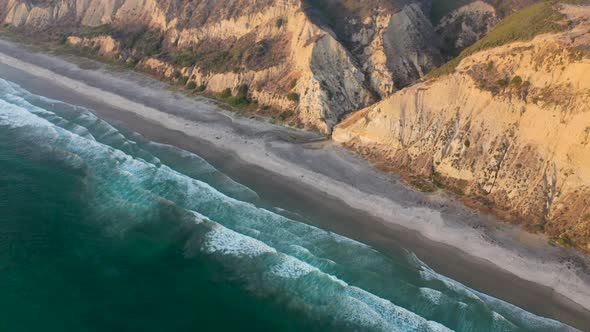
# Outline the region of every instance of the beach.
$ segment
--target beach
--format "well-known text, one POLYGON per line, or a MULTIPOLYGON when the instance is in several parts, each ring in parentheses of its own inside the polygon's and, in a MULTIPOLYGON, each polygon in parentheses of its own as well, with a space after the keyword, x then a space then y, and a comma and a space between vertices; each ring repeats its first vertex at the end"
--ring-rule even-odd
POLYGON ((549 246, 546 239, 463 207, 459 202, 442 194, 425 194, 414 191, 394 176, 377 171, 363 160, 319 135, 248 118, 222 109, 213 102, 202 98, 191 98, 170 90, 166 84, 132 72, 110 70, 103 65, 87 60, 69 58, 75 62, 86 61, 86 66, 79 66, 57 57, 36 53, 9 42, 0 41, 0 76, 16 83, 34 93, 92 109, 101 117, 134 131, 153 141, 176 146, 201 156, 235 180, 249 187, 274 206, 298 213, 312 224, 370 245, 386 254, 410 250, 433 269, 470 287, 521 307, 536 314, 559 320, 581 329, 590 330, 590 264, 588 258, 569 249, 549 246))

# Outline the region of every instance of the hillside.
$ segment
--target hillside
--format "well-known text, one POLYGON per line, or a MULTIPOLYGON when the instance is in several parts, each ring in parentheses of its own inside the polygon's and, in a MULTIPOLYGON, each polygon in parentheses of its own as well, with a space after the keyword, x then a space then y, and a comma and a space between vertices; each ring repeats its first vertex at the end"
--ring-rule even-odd
POLYGON ((437 1, 423 0, 374 0, 367 2, 340 0, 239 1, 235 0, 210 1, 68 0, 60 1, 0 0, 0 21, 3 27, 14 33, 52 40, 75 52, 118 62, 186 87, 190 91, 220 98, 236 107, 271 116, 290 124, 330 133, 334 125, 350 112, 363 108, 411 84, 484 35, 497 21, 495 8, 481 1, 467 1, 451 7, 436 5, 437 1), (441 16, 441 23, 430 20, 434 11, 441 16))
POLYGON ((334 130, 333 138, 384 167, 401 172, 408 180, 424 190, 447 188, 471 203, 494 211, 507 219, 524 224, 532 230, 546 233, 559 243, 590 251, 590 96, 590 6, 579 6, 552 2, 526 7, 526 19, 521 11, 508 18, 493 31, 429 79, 401 91, 370 107, 351 115, 334 130))

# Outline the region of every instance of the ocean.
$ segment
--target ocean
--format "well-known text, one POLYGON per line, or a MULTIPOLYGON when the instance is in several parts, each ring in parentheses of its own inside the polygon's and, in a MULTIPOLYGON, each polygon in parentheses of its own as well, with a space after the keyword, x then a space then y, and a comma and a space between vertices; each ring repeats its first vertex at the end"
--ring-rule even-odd
POLYGON ((434 271, 409 251, 385 255, 370 246, 316 227, 289 211, 273 207, 258 196, 256 192, 225 175, 200 156, 171 146, 149 141, 138 134, 115 126, 97 117, 91 110, 33 94, 14 83, 0 78, 0 331, 392 331, 569 331, 574 329, 557 321, 537 316, 520 308, 467 287, 434 271))

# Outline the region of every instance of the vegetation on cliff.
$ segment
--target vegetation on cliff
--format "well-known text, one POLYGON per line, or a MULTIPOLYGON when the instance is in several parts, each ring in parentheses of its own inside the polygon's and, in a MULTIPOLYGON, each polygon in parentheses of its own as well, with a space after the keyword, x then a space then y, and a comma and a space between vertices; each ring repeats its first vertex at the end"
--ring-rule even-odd
POLYGON ((503 19, 491 32, 471 46, 466 49, 458 56, 439 68, 432 71, 427 77, 433 78, 452 73, 458 65, 464 58, 483 50, 503 45, 516 41, 522 41, 529 40, 540 34, 552 32, 562 31, 568 28, 570 24, 565 17, 555 8, 556 4, 560 3, 565 1, 551 0, 538 3, 525 8, 503 19))

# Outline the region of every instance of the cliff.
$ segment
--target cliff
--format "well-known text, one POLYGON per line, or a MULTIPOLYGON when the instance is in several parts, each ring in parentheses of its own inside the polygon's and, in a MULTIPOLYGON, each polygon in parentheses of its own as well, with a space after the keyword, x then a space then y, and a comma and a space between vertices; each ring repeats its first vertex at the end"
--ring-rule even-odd
MULTIPOLYGON (((494 32, 463 54, 454 68, 448 68, 431 78, 398 92, 378 103, 351 115, 335 128, 333 138, 383 166, 400 171, 419 186, 429 189, 418 180, 427 176, 435 186, 445 187, 473 202, 490 207, 508 219, 523 223, 532 229, 553 236, 557 242, 590 250, 590 6, 565 5, 551 7, 559 12, 546 15, 552 22, 527 22, 514 18, 522 29, 529 29, 535 24, 545 28, 554 23, 556 32, 542 33, 531 40, 501 43, 500 33, 510 28, 510 22, 498 27, 499 32, 494 32)), ((535 5, 534 10, 549 10, 535 5)))
POLYGON ((214 94, 223 93, 230 103, 270 112, 290 123, 330 133, 334 125, 348 113, 365 107, 414 82, 445 61, 449 55, 475 41, 494 24, 494 8, 477 4, 454 14, 436 29, 429 18, 429 1, 410 0, 355 2, 340 0, 264 0, 177 1, 135 0, 62 0, 56 1, 0 0, 0 23, 21 32, 52 38, 66 44, 171 80, 192 90, 214 94))

